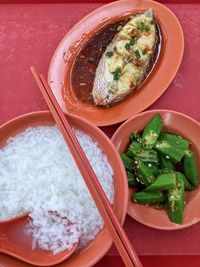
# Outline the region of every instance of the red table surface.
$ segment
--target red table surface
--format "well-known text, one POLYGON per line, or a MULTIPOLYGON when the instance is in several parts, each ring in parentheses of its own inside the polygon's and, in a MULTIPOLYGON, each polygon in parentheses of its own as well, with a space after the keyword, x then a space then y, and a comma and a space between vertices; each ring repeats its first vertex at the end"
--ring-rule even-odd
MULTIPOLYGON (((70 3, 45 3, 41 4, 33 3, 22 4, 12 3, 0 5, 0 71, 1 75, 0 98, 0 125, 19 115, 29 112, 48 109, 30 73, 29 67, 33 65, 41 72, 47 75, 48 68, 51 57, 55 49, 66 32, 81 18, 89 12, 102 5, 102 3, 94 3, 88 0, 89 3, 84 3, 81 0, 70 3)), ((171 84, 166 92, 148 109, 161 108, 171 109, 182 112, 190 116, 200 122, 199 102, 200 104, 200 77, 199 73, 200 65, 200 58, 199 54, 200 42, 200 6, 197 1, 169 1, 166 4, 177 16, 183 28, 185 39, 185 50, 182 64, 174 80, 171 84)), ((140 256, 145 266, 200 266, 200 224, 197 224, 187 229, 176 231, 164 231, 156 230, 146 227, 127 216, 124 227, 137 252, 140 256)), ((116 249, 113 247, 104 259, 97 264, 96 267, 107 266, 114 266, 118 267, 123 266, 123 264, 117 253, 116 249)), ((102 127, 102 129, 108 136, 112 135, 120 124, 108 127, 102 127)), ((0 254, 0 266, 5 266, 4 263, 6 256, 0 254)), ((13 260, 13 266, 21 266, 19 262, 18 265, 13 260)))

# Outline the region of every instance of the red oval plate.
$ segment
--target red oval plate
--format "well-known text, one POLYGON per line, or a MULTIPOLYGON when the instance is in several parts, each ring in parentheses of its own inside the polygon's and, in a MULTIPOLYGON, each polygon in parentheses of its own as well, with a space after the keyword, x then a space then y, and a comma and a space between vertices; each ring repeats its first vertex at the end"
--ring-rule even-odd
POLYGON ((169 85, 174 77, 180 65, 182 59, 184 47, 184 39, 181 26, 177 18, 170 10, 160 3, 148 0, 136 1, 124 0, 126 1, 117 1, 106 5, 93 11, 77 23, 65 36, 54 53, 49 67, 48 80, 55 95, 62 109, 65 113, 69 112, 83 117, 87 119, 98 126, 102 126, 111 125, 125 120, 145 109, 158 99, 162 95, 169 85), (161 53, 156 66, 151 74, 141 88, 132 95, 120 103, 110 108, 105 108, 97 107, 92 104, 84 103, 78 100, 72 95, 68 97, 67 91, 72 92, 70 79, 72 66, 77 54, 90 37, 99 29, 108 23, 113 22, 134 13, 146 10, 152 8, 162 32, 163 38, 161 53))
MULTIPOLYGON (((173 111, 167 110, 151 110, 139 114, 131 118, 120 126, 111 139, 115 146, 119 152, 124 152, 129 142, 130 134, 135 130, 139 131, 143 130, 148 121, 157 113, 160 113, 161 117, 163 118, 164 124, 163 130, 178 134, 182 136, 191 141, 191 150, 195 153, 200 174, 200 124, 191 118, 184 114, 173 111)), ((200 221, 200 211, 197 207, 199 206, 200 198, 200 185, 195 191, 187 192, 185 197, 186 203, 184 211, 184 217, 183 222, 181 225, 173 223, 169 220, 166 210, 157 210, 150 206, 141 205, 133 203, 130 198, 133 192, 133 190, 129 188, 129 193, 128 214, 133 218, 139 222, 150 227, 163 230, 175 230, 185 228, 190 226, 200 221)))

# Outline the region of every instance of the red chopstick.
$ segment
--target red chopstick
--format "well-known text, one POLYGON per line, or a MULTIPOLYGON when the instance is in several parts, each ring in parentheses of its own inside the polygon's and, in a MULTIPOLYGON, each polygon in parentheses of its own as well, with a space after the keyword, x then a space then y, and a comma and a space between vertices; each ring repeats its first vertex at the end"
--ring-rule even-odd
POLYGON ((38 75, 34 67, 31 68, 32 73, 41 91, 58 126, 67 144, 74 159, 95 203, 105 223, 108 228, 114 242, 124 262, 127 267, 143 267, 129 240, 127 236, 122 227, 118 221, 108 200, 88 160, 66 118, 53 94, 48 84, 45 79, 42 75, 38 75))

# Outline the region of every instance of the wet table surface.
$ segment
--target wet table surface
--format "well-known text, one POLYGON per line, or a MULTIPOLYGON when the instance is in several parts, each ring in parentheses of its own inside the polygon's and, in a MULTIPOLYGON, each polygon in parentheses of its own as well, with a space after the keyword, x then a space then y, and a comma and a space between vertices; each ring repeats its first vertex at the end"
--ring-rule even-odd
MULTIPOLYGON (((32 77, 29 68, 33 65, 41 72, 47 75, 48 68, 51 57, 58 44, 67 31, 81 18, 89 12, 102 5, 102 3, 70 3, 18 4, 1 4, 0 9, 0 71, 1 75, 0 98, 0 125, 19 115, 29 112, 48 109, 32 77)), ((199 76, 200 62, 199 52, 200 44, 200 6, 197 1, 186 3, 179 1, 179 3, 165 3, 177 16, 183 28, 185 39, 185 50, 182 64, 174 80, 164 94, 149 109, 161 108, 174 110, 185 113, 200 122, 200 74, 199 76)), ((127 216, 124 226, 126 231, 138 254, 140 255, 145 266, 189 266, 200 266, 199 260, 200 254, 200 223, 197 224, 187 229, 176 231, 162 231, 149 228, 139 223, 127 216), (180 261, 185 262, 180 265, 180 261), (183 255, 188 256, 184 259, 183 255)), ((106 257, 96 265, 97 267, 106 266, 123 266, 114 246, 108 253, 106 257)), ((120 124, 101 128, 110 138, 119 125, 120 124)), ((0 267, 8 267, 4 263, 6 256, 0 254, 0 267)), ((10 260, 12 266, 20 266, 20 262, 10 260)))

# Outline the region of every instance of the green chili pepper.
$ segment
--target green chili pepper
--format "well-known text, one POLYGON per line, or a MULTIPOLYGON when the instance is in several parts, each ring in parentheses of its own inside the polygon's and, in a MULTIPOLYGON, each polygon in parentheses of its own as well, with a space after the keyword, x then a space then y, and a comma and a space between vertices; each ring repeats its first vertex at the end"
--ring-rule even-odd
POLYGON ((197 166, 195 156, 193 152, 189 150, 187 150, 185 154, 183 162, 184 162, 184 172, 186 177, 191 184, 195 187, 197 187, 199 183, 199 180, 197 166))
POLYGON ((163 174, 170 173, 173 171, 169 169, 159 169, 158 172, 159 174, 163 174))
POLYGON ((154 182, 145 189, 145 191, 159 191, 168 190, 175 187, 176 183, 176 177, 175 173, 167 173, 165 174, 160 174, 154 182))
POLYGON ((141 150, 140 152, 138 152, 136 156, 142 160, 143 162, 154 163, 158 163, 158 156, 156 151, 154 150, 146 150, 145 149, 141 150))
POLYGON ((142 186, 141 185, 136 179, 133 173, 129 171, 125 172, 127 173, 128 183, 129 186, 134 188, 138 188, 142 186))
POLYGON ((185 187, 185 191, 192 191, 196 189, 196 186, 192 185, 182 173, 180 173, 180 175, 184 181, 185 187))
POLYGON ((194 191, 196 188, 197 187, 193 185, 187 180, 186 176, 184 180, 185 184, 185 191, 194 191))
POLYGON ((155 177, 152 170, 145 165, 142 161, 142 160, 137 157, 135 157, 134 164, 134 169, 136 177, 140 182, 142 184, 146 186, 148 186, 149 185, 155 181, 155 177))
POLYGON ((163 170, 167 170, 171 171, 171 170, 175 171, 176 170, 174 165, 173 164, 170 160, 166 159, 166 157, 162 156, 160 156, 160 163, 161 167, 163 170))
POLYGON ((136 141, 132 141, 130 145, 127 152, 127 156, 132 157, 132 158, 138 154, 136 153, 139 153, 142 149, 142 147, 140 143, 136 141))
POLYGON ((136 131, 135 131, 131 133, 131 141, 136 141, 140 143, 142 142, 141 139, 141 135, 136 131))
POLYGON ((159 172, 159 170, 157 164, 150 162, 144 162, 146 166, 150 169, 155 177, 157 177, 157 176, 159 172))
POLYGON ((125 153, 121 153, 120 155, 126 169, 130 171, 132 171, 134 166, 133 161, 132 159, 128 157, 125 153))
POLYGON ((141 191, 139 192, 138 192, 132 195, 132 201, 136 203, 143 204, 152 204, 160 202, 163 202, 165 199, 165 195, 161 192, 149 192, 141 191))
POLYGON ((161 117, 160 114, 156 114, 148 123, 145 127, 143 132, 142 139, 143 145, 145 148, 152 149, 152 148, 157 140, 158 138, 163 125, 163 122, 161 117))
POLYGON ((170 220, 175 223, 180 224, 181 224, 183 220, 184 204, 184 196, 185 192, 184 189, 185 185, 184 184, 184 180, 181 173, 177 172, 176 173, 176 186, 168 191, 168 211, 170 220))
POLYGON ((155 149, 162 154, 168 159, 174 160, 172 161, 176 163, 179 162, 180 162, 183 157, 185 153, 185 151, 178 149, 175 147, 174 147, 167 142, 165 141, 157 141, 155 145, 155 149))
POLYGON ((147 162, 151 162, 158 163, 158 156, 156 151, 152 149, 153 150, 145 150, 139 142, 135 141, 133 141, 130 146, 127 152, 127 155, 130 157, 137 157, 141 159, 142 161, 147 162))
POLYGON ((182 150, 187 150, 189 146, 190 142, 186 139, 180 136, 174 134, 163 132, 161 132, 159 138, 160 141, 166 141, 170 143, 170 144, 175 146, 176 147, 180 148, 182 150))
POLYGON ((166 159, 168 159, 174 162, 175 163, 180 162, 184 155, 185 155, 185 151, 186 151, 189 145, 189 141, 183 138, 173 134, 165 133, 161 133, 157 141, 154 146, 156 150, 166 157, 166 159))

